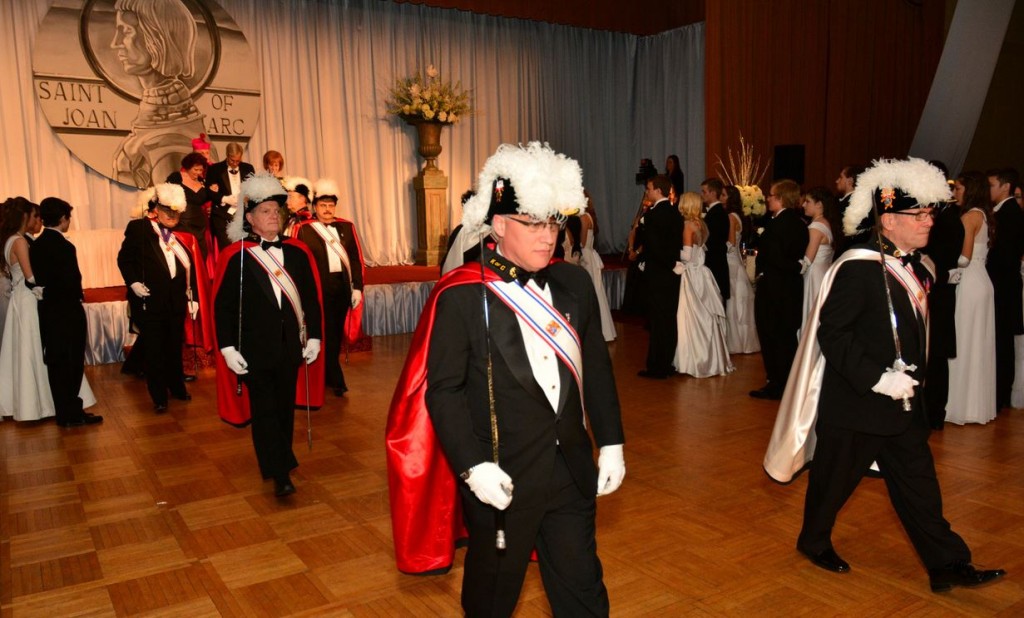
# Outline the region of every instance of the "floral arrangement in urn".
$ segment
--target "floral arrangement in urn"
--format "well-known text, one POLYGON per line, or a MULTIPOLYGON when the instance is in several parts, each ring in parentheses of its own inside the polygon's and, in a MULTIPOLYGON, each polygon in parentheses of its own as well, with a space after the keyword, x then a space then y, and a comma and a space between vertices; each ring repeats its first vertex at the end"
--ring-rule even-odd
POLYGON ((450 124, 456 123, 464 116, 472 112, 471 92, 462 88, 460 81, 455 84, 439 79, 439 71, 431 64, 426 70, 426 79, 417 71, 413 76, 399 79, 395 83, 389 90, 386 104, 388 112, 399 116, 407 121, 427 120, 450 124))
POLYGON ((721 158, 717 157, 717 165, 724 182, 736 186, 740 193, 744 214, 748 216, 760 216, 766 212, 766 203, 764 195, 759 185, 770 163, 770 159, 761 167, 760 162, 760 157, 755 157, 753 146, 745 142, 741 133, 739 137, 740 146, 738 155, 734 156, 731 147, 727 149, 729 164, 727 169, 721 158))

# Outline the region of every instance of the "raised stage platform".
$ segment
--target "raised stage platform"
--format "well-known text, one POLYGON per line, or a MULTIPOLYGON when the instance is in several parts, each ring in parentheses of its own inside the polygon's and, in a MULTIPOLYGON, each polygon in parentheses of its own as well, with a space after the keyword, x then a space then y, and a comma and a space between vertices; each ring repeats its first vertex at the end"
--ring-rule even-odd
MULTIPOLYGON (((392 335, 414 331, 423 307, 439 276, 439 267, 415 266, 386 266, 366 269, 364 292, 365 308, 363 322, 364 333, 368 336, 392 335)), ((124 286, 89 289, 85 291, 85 305, 88 327, 88 341, 85 364, 93 365, 124 361, 124 348, 133 342, 134 336, 129 330, 124 286)), ((625 285, 626 266, 606 257, 603 281, 611 309, 617 309, 621 306, 625 285)))

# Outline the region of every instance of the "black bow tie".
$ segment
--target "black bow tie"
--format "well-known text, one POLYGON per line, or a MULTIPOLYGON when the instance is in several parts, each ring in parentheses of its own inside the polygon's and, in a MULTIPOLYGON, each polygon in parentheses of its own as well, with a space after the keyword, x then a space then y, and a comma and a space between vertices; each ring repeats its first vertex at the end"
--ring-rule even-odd
POLYGON ((234 175, 238 174, 238 170, 236 169, 230 169, 228 170, 230 174, 234 175))
POLYGON ((920 253, 916 253, 904 254, 899 257, 901 263, 905 266, 911 266, 915 264, 919 264, 921 259, 920 253))
POLYGON ((546 284, 548 277, 548 268, 544 268, 536 272, 529 272, 521 269, 517 269, 516 278, 521 286, 525 287, 530 280, 532 278, 540 289, 545 289, 546 284))
POLYGON ((269 250, 271 247, 281 249, 282 247, 282 240, 270 241, 263 240, 261 243, 261 248, 264 250, 269 250))

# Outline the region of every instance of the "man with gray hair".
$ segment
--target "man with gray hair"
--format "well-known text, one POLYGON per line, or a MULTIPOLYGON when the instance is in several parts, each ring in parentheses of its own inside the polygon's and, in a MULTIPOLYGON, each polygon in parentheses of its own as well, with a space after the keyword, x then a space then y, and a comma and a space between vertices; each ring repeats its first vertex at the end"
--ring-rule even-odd
POLYGON ((210 220, 211 231, 216 240, 218 249, 223 249, 230 244, 226 228, 233 218, 242 181, 255 173, 254 166, 242 161, 243 146, 235 141, 227 144, 225 160, 209 165, 205 179, 206 186, 213 192, 213 202, 211 207, 210 220))

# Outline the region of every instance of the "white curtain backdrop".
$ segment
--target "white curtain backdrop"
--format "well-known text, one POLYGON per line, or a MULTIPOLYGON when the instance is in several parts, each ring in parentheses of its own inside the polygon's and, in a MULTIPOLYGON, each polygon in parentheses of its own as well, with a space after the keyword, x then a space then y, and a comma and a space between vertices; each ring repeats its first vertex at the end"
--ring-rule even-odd
POLYGON ((953 175, 959 174, 969 151, 985 101, 1016 0, 987 0, 983 2, 958 2, 930 92, 910 150, 910 155, 930 160, 944 161, 953 175))
MULTIPOLYGON (((696 187, 704 171, 704 25, 697 24, 647 38, 375 0, 219 0, 248 38, 262 81, 263 96, 259 121, 245 157, 259 168, 263 151, 274 149, 284 153, 286 174, 335 178, 341 187, 341 216, 355 220, 369 265, 410 263, 416 244, 415 200, 411 181, 420 168, 414 129, 385 114, 384 98, 393 81, 434 64, 445 78, 473 89, 475 114, 443 132, 439 166, 448 176, 453 228, 461 217, 459 195, 472 186, 483 162, 500 143, 541 139, 580 161, 600 219, 599 251, 621 250, 641 194, 632 179, 641 157, 650 157, 660 169, 667 154, 679 154, 689 187, 696 187)), ((87 287, 121 284, 114 269, 103 266, 115 258, 110 233, 124 229, 137 192, 107 180, 77 160, 50 129, 33 95, 31 61, 34 34, 48 7, 46 0, 14 0, 0 4, 0 52, 9 60, 0 106, 5 155, 0 166, 0 194, 25 196, 37 201, 49 195, 60 195, 76 207, 71 228, 75 239, 104 238, 80 254, 87 287)))

